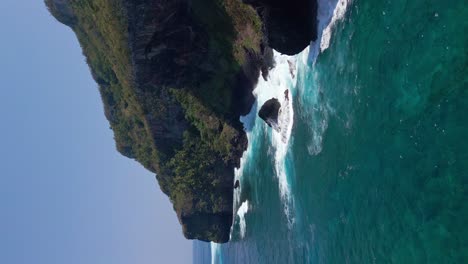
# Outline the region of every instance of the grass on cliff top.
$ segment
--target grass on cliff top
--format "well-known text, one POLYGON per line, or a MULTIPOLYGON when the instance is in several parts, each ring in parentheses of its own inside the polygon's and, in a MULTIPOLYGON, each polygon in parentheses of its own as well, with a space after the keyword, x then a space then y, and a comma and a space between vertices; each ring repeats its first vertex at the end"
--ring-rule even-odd
POLYGON ((70 5, 76 17, 76 22, 71 25, 77 36, 82 47, 93 76, 98 83, 106 115, 114 132, 117 148, 122 154, 136 159, 149 170, 154 171, 159 170, 158 154, 151 136, 148 125, 144 117, 142 108, 133 86, 131 58, 128 41, 127 22, 127 15, 123 6, 123 2, 118 0, 71 0, 70 5))
POLYGON ((193 0, 193 10, 195 15, 204 26, 209 33, 212 41, 213 49, 219 50, 226 55, 234 55, 233 62, 239 64, 245 63, 245 48, 256 52, 260 52, 259 48, 262 37, 262 22, 254 9, 240 0, 193 0))
POLYGON ((169 162, 169 166, 174 173, 174 181, 171 190, 171 198, 177 211, 185 211, 195 210, 206 212, 220 212, 227 207, 223 202, 220 184, 224 175, 219 169, 232 165, 237 157, 242 151, 242 146, 236 144, 235 140, 242 137, 241 131, 233 127, 231 118, 236 118, 235 122, 239 122, 232 112, 232 94, 236 84, 235 76, 241 71, 242 64, 246 62, 246 50, 259 53, 262 36, 260 20, 254 9, 238 0, 193 0, 192 5, 194 16, 208 33, 209 39, 208 53, 206 59, 215 70, 209 78, 195 87, 188 89, 171 89, 172 93, 185 110, 185 117, 195 128, 186 132, 183 146, 169 162))
MULTIPOLYGON (((158 179, 162 190, 169 195, 177 212, 201 211, 211 213, 222 212, 228 205, 224 204, 220 187, 226 166, 231 166, 237 153, 242 152, 234 141, 241 136, 239 129, 232 126, 232 93, 235 86, 235 76, 241 69, 246 57, 246 49, 259 53, 261 38, 261 23, 255 11, 238 0, 193 0, 192 6, 195 17, 207 32, 209 37, 209 50, 207 60, 214 70, 206 80, 187 88, 172 89, 172 94, 185 111, 185 117, 192 126, 185 133, 182 147, 170 155, 155 146, 153 135, 145 116, 163 113, 164 103, 156 94, 150 98, 140 98, 138 88, 134 84, 128 38, 128 22, 123 0, 69 0, 75 18, 69 19, 62 17, 58 20, 68 22, 78 37, 94 78, 99 85, 106 116, 113 130, 117 148, 121 153, 138 161, 151 171, 158 173, 158 179)), ((50 0, 45 0, 55 17, 61 15, 53 7, 50 0)))
POLYGON ((209 48, 206 60, 212 65, 215 71, 211 77, 197 87, 194 93, 201 101, 215 112, 227 116, 232 108, 231 102, 235 101, 232 97, 232 92, 235 88, 236 82, 234 73, 238 73, 248 57, 247 51, 259 54, 262 37, 262 22, 254 9, 240 0, 193 0, 192 8, 195 17, 208 33, 209 37, 209 48))

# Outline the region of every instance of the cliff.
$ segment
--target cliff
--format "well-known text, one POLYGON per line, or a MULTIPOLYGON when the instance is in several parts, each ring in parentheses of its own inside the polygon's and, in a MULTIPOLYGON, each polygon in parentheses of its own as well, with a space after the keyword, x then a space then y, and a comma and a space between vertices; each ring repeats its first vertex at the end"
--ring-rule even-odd
POLYGON ((267 36, 269 47, 273 48, 281 53, 289 55, 294 55, 300 52, 309 45, 310 41, 315 41, 317 38, 317 0, 244 0, 244 2, 254 7, 257 11, 263 22, 264 32, 267 36))
POLYGON ((265 77, 272 64, 270 41, 286 52, 296 52, 308 45, 296 40, 289 46, 284 42, 275 40, 280 34, 275 26, 268 27, 266 21, 282 21, 286 17, 277 15, 274 8, 249 5, 236 0, 47 0, 46 5, 57 20, 69 26, 77 35, 93 77, 98 84, 104 106, 104 111, 114 133, 117 150, 127 157, 135 159, 155 174, 162 191, 170 197, 185 235, 189 239, 220 242, 228 242, 233 216, 233 190, 234 168, 238 166, 240 158, 247 145, 247 138, 238 117, 247 113, 254 101, 252 91, 262 70, 265 77))

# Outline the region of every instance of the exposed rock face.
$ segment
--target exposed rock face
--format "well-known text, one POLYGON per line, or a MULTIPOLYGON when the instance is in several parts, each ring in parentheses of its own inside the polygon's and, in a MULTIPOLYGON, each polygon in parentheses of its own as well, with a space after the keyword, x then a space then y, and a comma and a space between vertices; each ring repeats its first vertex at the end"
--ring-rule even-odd
MULTIPOLYGON (((188 12, 187 2, 181 1, 134 0, 126 2, 127 11, 129 43, 132 61, 133 76, 135 88, 140 92, 142 97, 153 98, 145 109, 151 109, 151 104, 162 106, 160 111, 167 110, 161 115, 150 110, 146 111, 146 117, 156 148, 165 152, 173 152, 177 147, 183 145, 183 134, 189 126, 189 122, 185 119, 184 112, 180 104, 169 91, 169 87, 179 87, 188 83, 188 79, 191 73, 191 65, 198 63, 203 55, 199 48, 205 44, 201 34, 191 25, 191 16, 188 12)), ((164 192, 169 193, 169 189, 164 192)), ((162 173, 155 170, 156 173, 162 173)))
POLYGON ((235 184, 234 185, 234 189, 235 189, 239 188, 240 184, 239 180, 236 180, 235 184))
POLYGON ((274 129, 279 132, 278 118, 281 105, 278 100, 279 99, 273 98, 265 102, 262 106, 258 114, 260 118, 262 118, 268 125, 274 129))
MULTIPOLYGON (((252 94, 263 63, 263 53, 245 49, 244 61, 239 70, 224 69, 217 64, 219 60, 227 60, 229 54, 218 54, 214 63, 213 55, 220 52, 216 47, 212 47, 209 42, 212 34, 200 21, 192 7, 195 3, 190 1, 178 0, 163 1, 159 0, 135 0, 126 2, 129 25, 129 42, 132 58, 134 78, 137 88, 145 97, 162 99, 154 103, 162 104, 170 110, 163 116, 148 113, 147 118, 156 148, 171 156, 176 148, 184 144, 184 133, 193 127, 192 116, 187 119, 188 106, 178 98, 169 92, 170 87, 184 92, 188 90, 198 91, 198 84, 209 82, 218 75, 232 79, 233 87, 225 87, 232 91, 232 101, 223 105, 224 109, 213 109, 213 116, 221 116, 226 113, 225 119, 228 124, 237 130, 230 143, 234 146, 231 150, 229 161, 219 155, 214 163, 206 174, 213 172, 216 176, 217 187, 209 193, 187 194, 174 206, 186 238, 222 243, 228 241, 233 218, 233 193, 234 167, 239 166, 240 158, 247 145, 247 139, 238 116, 247 114, 255 99, 252 94), (207 204, 207 209, 199 209, 202 197, 211 195, 217 200, 216 204, 207 204)), ((173 173, 170 168, 166 172, 156 171, 159 181, 171 181, 173 173)), ((214 125, 215 133, 222 133, 227 126, 216 121, 214 125)), ((171 188, 164 189, 165 184, 160 184, 164 192, 178 200, 171 188)), ((214 1, 202 0, 198 4, 208 5, 214 1)), ((214 15, 210 23, 221 25, 214 15)), ((209 115, 204 122, 215 121, 209 115)), ((223 99, 214 94, 213 101, 223 99)), ((210 177, 205 174, 198 177, 210 177)), ((204 106, 212 107, 205 102, 204 106)))
MULTIPOLYGON (((247 146, 247 137, 238 116, 248 114, 255 100, 252 93, 260 74, 265 78, 273 64, 272 47, 285 54, 298 53, 315 37, 315 1, 293 0, 286 2, 279 0, 252 0, 249 5, 238 0, 45 0, 50 12, 61 22, 71 27, 77 36, 94 78, 98 84, 104 106, 105 114, 113 130, 117 148, 123 155, 136 160, 149 170, 155 173, 161 189, 171 200, 186 238, 222 243, 228 241, 233 218, 233 196, 234 168, 240 166, 240 159, 247 146)), ((277 129, 279 101, 271 99, 263 106, 259 114, 271 126, 277 129)))
POLYGON ((283 54, 293 55, 298 53, 308 46, 310 42, 317 39, 317 0, 245 0, 243 1, 255 7, 264 22, 269 46, 283 54))

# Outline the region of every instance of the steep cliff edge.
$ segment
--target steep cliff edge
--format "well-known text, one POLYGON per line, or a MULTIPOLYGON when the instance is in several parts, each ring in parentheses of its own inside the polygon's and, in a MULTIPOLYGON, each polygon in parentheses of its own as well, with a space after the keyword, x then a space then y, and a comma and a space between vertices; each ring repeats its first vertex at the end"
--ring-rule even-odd
POLYGON ((149 170, 155 173, 162 191, 169 196, 187 238, 227 243, 233 216, 233 203, 234 167, 239 166, 239 160, 247 145, 247 138, 238 117, 248 112, 254 100, 251 92, 262 70, 265 76, 272 62, 271 51, 268 45, 272 30, 266 35, 265 22, 267 18, 259 15, 260 11, 238 0, 45 0, 46 4, 53 15, 61 22, 71 27, 76 34, 88 63, 93 77, 99 85, 105 113, 113 131, 118 151, 128 157, 136 160, 149 170))

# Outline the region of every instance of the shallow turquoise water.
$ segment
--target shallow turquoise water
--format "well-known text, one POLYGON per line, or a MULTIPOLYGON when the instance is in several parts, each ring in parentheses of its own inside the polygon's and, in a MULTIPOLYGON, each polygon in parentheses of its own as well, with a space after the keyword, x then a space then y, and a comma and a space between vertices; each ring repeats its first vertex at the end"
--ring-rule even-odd
POLYGON ((356 0, 351 2, 343 19, 334 24, 330 47, 318 56, 315 64, 298 62, 297 84, 291 88, 294 108, 294 124, 286 155, 279 165, 286 171, 287 195, 282 195, 281 184, 271 131, 257 118, 251 126, 249 153, 240 173, 242 190, 238 206, 247 199, 250 207, 245 216, 245 236, 241 236, 240 217, 236 218, 230 243, 212 247, 213 263, 468 263, 468 108, 468 5, 462 0, 364 1, 356 0))

